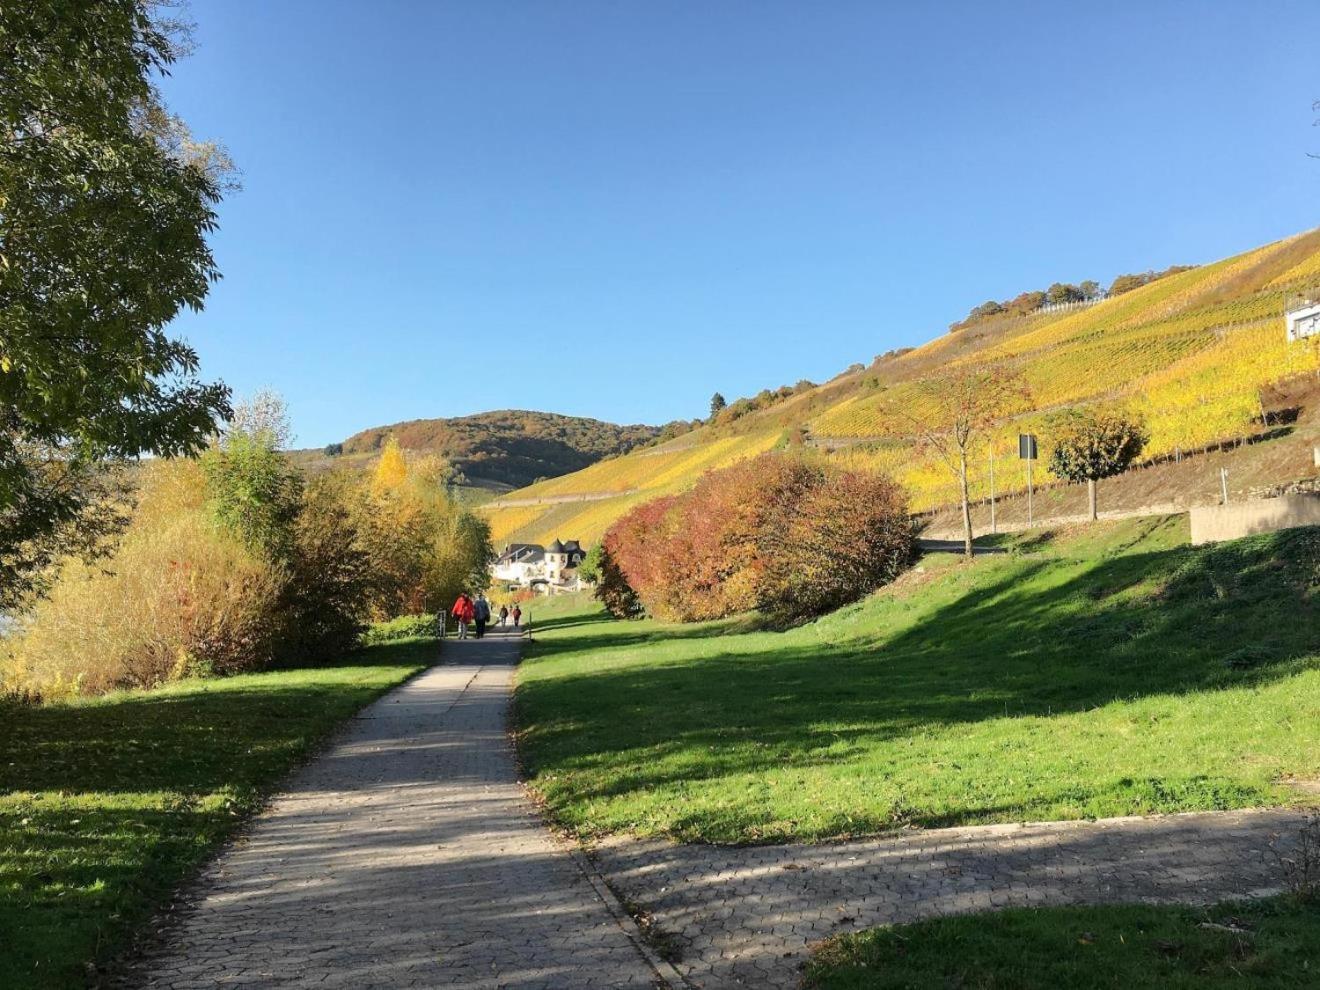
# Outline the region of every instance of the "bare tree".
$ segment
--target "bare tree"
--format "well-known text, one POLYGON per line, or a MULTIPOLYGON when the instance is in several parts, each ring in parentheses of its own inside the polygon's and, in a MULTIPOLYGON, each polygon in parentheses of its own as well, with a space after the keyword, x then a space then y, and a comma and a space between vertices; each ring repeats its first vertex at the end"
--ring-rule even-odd
POLYGON ((1025 407, 1029 398, 1027 386, 1016 372, 1001 365, 969 365, 953 366, 916 383, 911 407, 895 403, 891 408, 892 413, 912 426, 921 446, 936 455, 956 477, 959 488, 964 535, 964 553, 969 559, 973 553, 973 534, 970 510, 968 470, 970 454, 975 443, 995 422, 1025 407))

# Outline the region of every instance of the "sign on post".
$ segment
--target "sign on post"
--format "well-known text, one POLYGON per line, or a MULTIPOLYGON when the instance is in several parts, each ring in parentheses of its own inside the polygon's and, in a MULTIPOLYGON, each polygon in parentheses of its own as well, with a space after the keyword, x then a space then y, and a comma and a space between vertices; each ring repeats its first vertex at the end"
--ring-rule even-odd
POLYGON ((1033 434, 1019 434, 1019 455, 1026 463, 1026 468, 1028 503, 1028 528, 1031 528, 1034 522, 1032 463, 1038 456, 1037 436, 1033 434))

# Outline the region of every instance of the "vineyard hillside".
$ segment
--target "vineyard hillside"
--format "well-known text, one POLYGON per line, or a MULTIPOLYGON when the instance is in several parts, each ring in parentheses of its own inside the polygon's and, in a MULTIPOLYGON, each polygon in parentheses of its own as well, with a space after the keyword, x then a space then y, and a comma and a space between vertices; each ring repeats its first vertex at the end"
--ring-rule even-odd
MULTIPOLYGON (((1145 419, 1151 438, 1138 471, 1159 465, 1162 490, 1144 494, 1164 504, 1213 498, 1219 487, 1205 483, 1210 460, 1250 448, 1253 486, 1286 485, 1314 472, 1310 452, 1318 426, 1313 403, 1320 345, 1315 339, 1288 343, 1282 314, 1288 297, 1320 287, 1320 230, 1312 230, 1227 259, 1181 271, 1093 305, 984 320, 906 351, 881 355, 867 367, 856 366, 825 384, 783 390, 735 417, 725 415, 690 433, 509 493, 485 507, 497 540, 548 541, 558 536, 592 542, 631 505, 690 486, 705 472, 775 447, 804 444, 818 456, 848 468, 889 471, 909 489, 914 511, 937 510, 956 498, 949 471, 918 448, 909 427, 889 413, 897 404, 918 412, 919 381, 947 368, 972 364, 1004 366, 1021 375, 1031 390, 1028 409, 999 423, 976 458, 971 480, 974 498, 988 496, 994 464, 998 493, 1011 493, 1025 484, 1016 456, 1016 434, 1035 431, 1047 442, 1047 418, 1062 409, 1104 402, 1125 404, 1145 419)), ((1034 479, 1047 487, 1054 481, 1040 463, 1034 479)))

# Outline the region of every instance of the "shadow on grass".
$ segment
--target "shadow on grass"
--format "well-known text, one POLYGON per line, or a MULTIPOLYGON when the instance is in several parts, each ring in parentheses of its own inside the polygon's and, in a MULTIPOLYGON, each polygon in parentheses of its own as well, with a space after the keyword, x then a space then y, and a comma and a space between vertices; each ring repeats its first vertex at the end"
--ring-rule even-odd
MULTIPOLYGON (((1320 610, 1315 586, 1320 567, 1320 529, 1288 532, 1214 547, 1109 555, 1085 561, 1035 556, 1003 561, 960 595, 914 623, 829 644, 806 628, 780 635, 715 638, 705 654, 695 641, 719 637, 728 627, 596 623, 537 644, 537 660, 648 646, 651 662, 571 666, 551 677, 525 679, 518 696, 525 765, 534 774, 594 768, 604 772, 578 774, 579 796, 613 797, 675 782, 792 767, 847 763, 878 744, 946 727, 1018 715, 1052 716, 1085 711, 1114 701, 1269 683, 1294 673, 1320 649, 1320 610), (646 753, 646 765, 619 775, 618 753, 646 753)), ((1241 803, 1242 794, 1217 792, 1230 783, 1205 778, 1206 803, 1241 803)), ((950 824, 975 812, 969 811, 920 823, 950 824)), ((1132 793, 1146 786, 1140 781, 1124 781, 1132 793)))

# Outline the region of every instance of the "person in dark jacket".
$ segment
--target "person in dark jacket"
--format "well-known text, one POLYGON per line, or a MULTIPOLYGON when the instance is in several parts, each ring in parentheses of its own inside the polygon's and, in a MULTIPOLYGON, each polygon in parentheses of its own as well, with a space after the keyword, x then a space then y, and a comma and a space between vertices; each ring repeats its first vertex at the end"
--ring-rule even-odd
POLYGON ((473 615, 475 627, 476 638, 482 638, 491 616, 491 611, 489 603, 484 594, 479 593, 473 607, 473 615))

